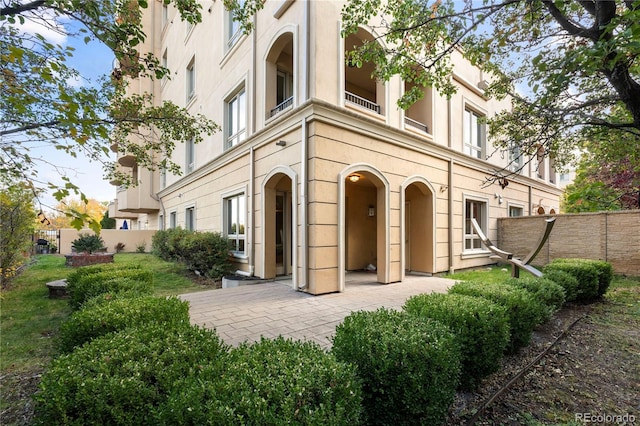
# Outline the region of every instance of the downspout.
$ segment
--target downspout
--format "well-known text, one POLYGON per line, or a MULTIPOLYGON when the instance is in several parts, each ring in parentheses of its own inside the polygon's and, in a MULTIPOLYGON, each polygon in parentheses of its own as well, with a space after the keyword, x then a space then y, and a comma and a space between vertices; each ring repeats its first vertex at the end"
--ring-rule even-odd
MULTIPOLYGON (((301 274, 298 274, 299 281, 296 285, 298 290, 306 290, 308 281, 308 217, 307 210, 308 168, 308 133, 306 117, 303 117, 301 124, 301 165, 300 188, 300 226, 301 230, 300 235, 300 244, 302 248, 302 255, 300 261, 301 274)), ((310 1, 304 2, 304 20, 306 27, 303 33, 304 40, 303 44, 303 48, 305 52, 303 64, 304 68, 302 72, 303 79, 301 103, 305 102, 309 99, 310 83, 310 30, 310 1)))
POLYGON ((252 87, 251 94, 252 99, 251 106, 251 134, 256 133, 256 118, 257 114, 256 110, 257 106, 256 95, 256 79, 257 57, 257 21, 256 14, 254 14, 253 19, 253 30, 251 31, 252 37, 252 72, 251 79, 252 77, 251 86, 252 87))
POLYGON ((249 273, 252 277, 255 273, 255 243, 254 245, 255 237, 255 217, 254 213, 255 209, 254 183, 255 175, 255 167, 254 169, 255 160, 254 147, 251 145, 249 155, 249 186, 248 184, 250 198, 249 221, 251 231, 249 235, 250 237, 250 246, 249 273))
POLYGON ((528 187, 528 197, 529 211, 529 215, 530 217, 533 213, 532 206, 532 187, 530 184, 528 187))
MULTIPOLYGON (((447 183, 448 187, 448 245, 449 273, 454 273, 455 269, 454 268, 453 255, 454 257, 453 242, 454 235, 453 228, 454 219, 453 214, 453 168, 454 165, 453 158, 450 157, 448 167, 448 179, 447 183)), ((452 108, 451 101, 449 98, 447 101, 448 116, 447 121, 447 133, 448 137, 447 144, 448 148, 452 148, 452 108)))

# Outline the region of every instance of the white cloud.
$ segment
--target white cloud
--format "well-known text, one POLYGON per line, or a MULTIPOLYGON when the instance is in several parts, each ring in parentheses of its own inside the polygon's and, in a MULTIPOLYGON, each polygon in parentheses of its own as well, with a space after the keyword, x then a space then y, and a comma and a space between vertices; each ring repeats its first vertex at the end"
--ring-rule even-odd
POLYGON ((66 30, 62 24, 63 19, 54 15, 53 13, 46 11, 42 12, 24 14, 25 21, 23 24, 17 23, 12 25, 22 33, 32 35, 39 34, 45 38, 48 41, 55 44, 66 45, 68 37, 66 30))

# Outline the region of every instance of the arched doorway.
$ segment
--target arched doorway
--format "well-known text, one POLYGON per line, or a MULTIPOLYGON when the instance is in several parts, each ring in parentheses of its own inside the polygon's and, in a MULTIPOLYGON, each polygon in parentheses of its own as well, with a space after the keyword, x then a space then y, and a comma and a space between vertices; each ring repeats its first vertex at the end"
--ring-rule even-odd
POLYGON ((388 211, 389 201, 389 185, 387 179, 377 170, 370 165, 361 164, 348 167, 340 174, 339 181, 339 290, 344 292, 345 272, 352 270, 361 270, 375 266, 376 280, 381 283, 389 283, 389 215, 388 211))
POLYGON ((403 273, 433 273, 435 269, 435 198, 433 188, 426 179, 419 177, 412 177, 403 183, 402 198, 402 206, 403 210, 402 221, 402 253, 403 273))

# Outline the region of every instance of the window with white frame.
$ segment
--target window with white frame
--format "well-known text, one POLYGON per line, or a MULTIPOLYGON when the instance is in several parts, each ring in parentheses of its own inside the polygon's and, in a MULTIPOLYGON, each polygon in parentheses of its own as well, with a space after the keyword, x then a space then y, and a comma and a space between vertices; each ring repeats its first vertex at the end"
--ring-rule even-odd
POLYGON ((165 230, 165 228, 164 215, 160 214, 158 217, 158 229, 161 230, 165 230))
POLYGON ((192 172, 195 168, 195 146, 194 139, 192 138, 185 142, 185 169, 187 174, 192 172))
POLYGON ((168 5, 163 3, 162 8, 162 27, 164 28, 168 23, 168 16, 169 12, 168 9, 168 5))
POLYGON ((244 256, 246 251, 245 245, 246 219, 246 195, 242 193, 224 199, 224 226, 225 234, 228 240, 229 249, 235 256, 244 256))
MULTIPOLYGON (((163 53, 161 64, 163 68, 168 68, 168 49, 165 49, 163 53)), ((167 81, 168 79, 168 75, 164 75, 162 78, 162 82, 163 86, 167 81)))
POLYGON ((195 56, 189 63, 186 69, 186 99, 187 103, 191 101, 195 96, 196 73, 195 68, 195 56))
MULTIPOLYGON (((227 49, 231 48, 239 39, 242 33, 240 22, 231 11, 226 11, 227 39, 227 49)), ((244 0, 238 0, 239 6, 242 7, 244 6, 244 0)))
POLYGON ((277 73, 276 96, 276 102, 278 106, 283 103, 293 96, 292 85, 293 87, 293 76, 289 73, 284 71, 278 70, 277 73))
POLYGON ((177 213, 174 211, 169 213, 169 229, 173 229, 176 228, 177 224, 177 213))
POLYGON ((484 116, 468 108, 464 112, 463 123, 464 151, 466 154, 479 159, 484 159, 485 155, 486 137, 486 129, 484 116))
POLYGON ((244 87, 242 87, 230 98, 226 101, 227 124, 225 149, 231 148, 244 140, 246 135, 246 118, 247 114, 246 109, 246 93, 244 87))
POLYGON ((195 231, 195 207, 192 206, 185 209, 185 229, 191 231, 195 231))
POLYGON ((486 233, 487 231, 487 201, 478 199, 465 198, 465 217, 464 240, 464 251, 478 251, 482 250, 482 242, 479 236, 475 232, 471 220, 475 219, 482 230, 486 233))
POLYGON ((509 205, 508 210, 509 217, 519 217, 524 215, 524 208, 521 206, 509 205))
POLYGON ((524 164, 523 157, 521 149, 519 145, 513 144, 509 149, 509 170, 516 173, 520 172, 524 164))

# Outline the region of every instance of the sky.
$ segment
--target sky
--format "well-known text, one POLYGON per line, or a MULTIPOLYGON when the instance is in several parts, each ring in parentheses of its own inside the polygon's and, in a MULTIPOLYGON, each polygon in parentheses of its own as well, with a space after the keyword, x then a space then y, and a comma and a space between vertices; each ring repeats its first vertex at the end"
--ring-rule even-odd
MULTIPOLYGON (((63 185, 61 173, 65 174, 75 184, 79 186, 81 191, 88 197, 101 201, 110 201, 116 197, 116 188, 103 178, 103 172, 101 163, 92 162, 80 152, 74 158, 45 144, 38 147, 32 147, 31 156, 41 158, 52 164, 59 166, 59 170, 43 164, 38 171, 40 180, 63 185)), ((20 28, 23 32, 33 33, 38 32, 54 43, 75 47, 74 56, 68 59, 68 65, 76 69, 83 78, 81 81, 72 82, 71 85, 87 85, 97 81, 102 76, 111 72, 113 61, 113 53, 101 43, 93 41, 86 45, 81 38, 67 37, 63 34, 47 30, 42 26, 28 20, 20 28)), ((54 207, 59 202, 48 192, 41 200, 42 204, 54 207)), ((72 198, 80 198, 73 194, 72 198)), ((114 154, 112 159, 116 159, 114 154)))

